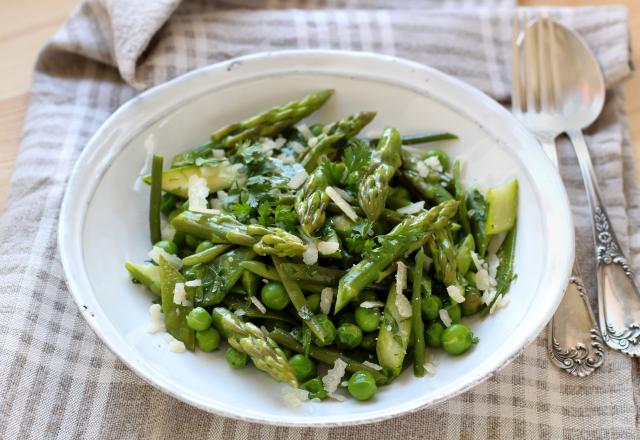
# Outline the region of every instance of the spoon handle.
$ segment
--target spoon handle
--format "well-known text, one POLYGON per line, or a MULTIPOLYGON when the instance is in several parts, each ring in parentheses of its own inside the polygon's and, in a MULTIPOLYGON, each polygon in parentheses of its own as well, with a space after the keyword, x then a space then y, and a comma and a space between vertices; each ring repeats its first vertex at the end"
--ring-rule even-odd
POLYGON ((580 130, 569 130, 567 133, 575 149, 583 179, 591 214, 597 264, 596 277, 599 308, 599 321, 603 339, 608 346, 625 354, 635 357, 640 356, 640 291, 633 278, 633 274, 620 246, 601 198, 596 177, 584 136, 580 130))
MULTIPOLYGON (((581 377, 586 377, 603 364, 604 360, 603 342, 590 305, 585 293, 585 288, 577 272, 577 267, 574 261, 573 272, 560 303, 548 326, 547 338, 548 350, 551 362, 559 368, 571 375, 581 377)), ((556 136, 550 135, 539 135, 538 138, 546 154, 557 168, 558 162, 556 147, 556 136)))

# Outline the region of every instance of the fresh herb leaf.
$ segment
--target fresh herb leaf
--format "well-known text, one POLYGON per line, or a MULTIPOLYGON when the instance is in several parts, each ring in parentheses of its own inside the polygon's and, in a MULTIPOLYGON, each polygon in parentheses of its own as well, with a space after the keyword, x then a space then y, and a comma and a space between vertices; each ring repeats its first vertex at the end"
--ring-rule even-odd
POLYGON ((253 207, 246 203, 236 203, 229 206, 230 210, 239 221, 243 223, 247 223, 251 217, 253 212, 253 207))
POLYGON ((351 253, 361 255, 367 253, 373 249, 375 245, 375 243, 372 237, 374 224, 365 219, 361 219, 353 224, 348 235, 345 240, 346 249, 351 253))
POLYGON ((296 228, 298 223, 298 219, 296 214, 292 206, 284 205, 277 205, 275 208, 275 225, 290 232, 294 232, 296 228))
POLYGON ((357 185, 360 181, 362 176, 369 166, 371 154, 371 149, 368 143, 359 139, 354 138, 350 140, 343 154, 343 161, 346 168, 346 186, 351 188, 357 185))

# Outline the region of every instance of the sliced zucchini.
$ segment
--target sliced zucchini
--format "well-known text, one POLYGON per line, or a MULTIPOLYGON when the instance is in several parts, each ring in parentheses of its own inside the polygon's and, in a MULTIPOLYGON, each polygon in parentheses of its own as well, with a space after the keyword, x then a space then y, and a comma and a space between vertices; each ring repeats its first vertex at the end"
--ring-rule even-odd
POLYGON ((489 189, 487 193, 487 197, 488 209, 486 223, 486 235, 492 235, 508 231, 514 226, 517 214, 518 198, 518 179, 514 179, 501 186, 489 189))
MULTIPOLYGON (((194 165, 168 169, 163 172, 162 177, 162 189, 167 192, 184 198, 188 198, 188 186, 189 178, 194 175, 204 178, 207 182, 207 186, 211 192, 227 189, 240 177, 242 176, 240 170, 243 164, 232 164, 224 159, 217 162, 208 162, 200 166, 194 165)), ((145 183, 151 184, 151 176, 147 175, 142 178, 145 183)))

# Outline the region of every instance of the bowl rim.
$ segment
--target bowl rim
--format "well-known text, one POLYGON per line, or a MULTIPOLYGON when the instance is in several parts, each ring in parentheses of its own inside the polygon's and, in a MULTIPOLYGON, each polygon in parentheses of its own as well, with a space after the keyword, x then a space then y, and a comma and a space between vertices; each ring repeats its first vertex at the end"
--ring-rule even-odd
MULTIPOLYGON (((106 139, 124 134, 118 124, 128 113, 147 101, 166 98, 175 87, 180 87, 196 78, 230 71, 239 66, 272 61, 285 66, 279 69, 285 71, 287 62, 298 63, 305 59, 325 60, 330 64, 339 61, 343 63, 393 65, 424 76, 429 80, 451 87, 487 110, 487 118, 492 117, 508 122, 518 134, 532 144, 539 143, 512 114, 491 98, 476 88, 431 67, 412 61, 396 57, 365 52, 304 49, 257 53, 228 60, 196 69, 147 90, 121 105, 102 125, 92 137, 79 156, 68 181, 61 207, 58 234, 59 252, 68 288, 82 315, 96 335, 125 365, 146 382, 167 394, 193 406, 211 413, 248 422, 291 427, 330 427, 368 424, 415 412, 458 395, 479 384, 507 365, 535 340, 552 316, 559 304, 570 275, 574 256, 574 230, 567 193, 556 169, 539 148, 529 153, 540 158, 537 162, 547 181, 546 186, 554 186, 554 199, 545 205, 553 205, 555 228, 546 230, 547 235, 553 231, 565 246, 555 246, 554 260, 558 265, 550 289, 556 293, 545 306, 540 316, 519 343, 510 345, 499 358, 487 362, 483 371, 462 385, 446 388, 430 401, 417 404, 389 407, 370 416, 361 416, 357 419, 328 420, 274 419, 252 413, 234 413, 234 407, 215 407, 201 403, 184 388, 179 388, 151 376, 139 359, 130 359, 123 347, 114 341, 120 336, 105 316, 93 312, 99 305, 86 290, 85 285, 91 287, 85 272, 77 273, 76 263, 84 270, 84 255, 81 245, 88 206, 102 177, 117 155, 129 144, 130 139, 120 141, 121 149, 108 151, 107 157, 99 162, 102 171, 91 177, 93 185, 86 185, 82 171, 83 165, 104 153, 106 139)), ((165 103, 164 111, 157 111, 146 118, 147 126, 135 126, 136 134, 161 119, 164 114, 169 113, 189 101, 187 96, 172 105, 165 103)), ((222 88, 233 85, 223 81, 222 88)), ((514 333, 520 333, 521 324, 514 333)), ((429 95, 421 89, 421 95, 429 95)))

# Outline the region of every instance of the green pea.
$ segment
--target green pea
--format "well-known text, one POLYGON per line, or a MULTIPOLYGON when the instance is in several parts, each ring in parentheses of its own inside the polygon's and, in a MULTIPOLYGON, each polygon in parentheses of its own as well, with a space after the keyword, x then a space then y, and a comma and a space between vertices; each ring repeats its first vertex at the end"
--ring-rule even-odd
POLYGON ((319 308, 321 296, 319 293, 314 293, 306 297, 305 301, 306 305, 312 313, 317 313, 319 310, 319 308))
POLYGON ((439 297, 432 295, 423 299, 422 304, 422 315, 425 320, 432 320, 437 319, 439 315, 439 311, 442 307, 442 302, 439 297))
POLYGON ((301 354, 296 354, 289 359, 289 364, 293 372, 297 379, 300 383, 304 382, 316 376, 317 374, 317 370, 316 365, 314 361, 301 354))
POLYGON ((274 310, 282 310, 289 304, 290 300, 285 288, 282 283, 275 281, 271 281, 263 285, 261 292, 261 299, 263 304, 268 308, 274 310))
POLYGON ((188 234, 186 234, 185 239, 186 244, 191 248, 192 248, 196 249, 200 242, 200 239, 192 235, 188 234))
POLYGON ((479 312, 483 306, 482 297, 478 292, 474 291, 469 291, 465 296, 465 300, 462 304, 462 316, 469 316, 479 312))
POLYGON ((199 349, 205 352, 210 352, 218 349, 220 344, 220 334, 215 328, 211 327, 203 331, 196 331, 196 338, 199 349))
POLYGON ((362 330, 356 325, 351 323, 343 323, 337 328, 336 335, 336 345, 341 349, 352 349, 358 346, 362 342, 363 336, 362 330))
POLYGON ((316 123, 310 126, 309 129, 314 136, 318 136, 321 134, 324 127, 323 124, 319 123, 316 123))
POLYGON ((356 371, 350 378, 348 382, 348 390, 351 395, 358 400, 365 401, 373 397, 377 391, 377 386, 373 375, 367 371, 356 371))
POLYGON ((447 153, 440 149, 431 149, 424 154, 423 159, 426 159, 430 157, 437 157, 441 165, 442 165, 443 171, 448 171, 450 168, 450 161, 449 157, 447 153))
POLYGON ((231 367, 235 369, 239 369, 243 368, 247 365, 248 361, 248 357, 246 353, 241 352, 237 350, 230 346, 225 353, 225 358, 227 362, 231 367))
POLYGON ((301 385, 300 388, 309 392, 309 399, 317 398, 322 400, 327 397, 327 393, 321 380, 321 379, 316 377, 316 378, 311 379, 301 385))
POLYGON ((441 338, 442 346, 447 353, 454 355, 458 355, 465 352, 474 344, 478 343, 478 338, 474 337, 472 332, 466 325, 460 324, 454 324, 444 330, 441 338))
POLYGON ((168 216, 175 208, 178 201, 178 197, 173 194, 169 193, 164 193, 161 198, 161 211, 163 214, 168 216))
POLYGON ((355 316, 353 313, 349 312, 342 312, 336 316, 337 321, 338 325, 340 325, 346 323, 356 324, 355 316))
POLYGON ((364 335, 361 343, 360 346, 363 349, 370 352, 375 352, 376 348, 377 340, 377 336, 378 336, 377 332, 371 332, 373 333, 368 333, 364 335))
POLYGON ((162 249, 168 253, 173 255, 177 254, 178 248, 176 244, 172 241, 164 240, 160 240, 154 244, 154 247, 158 247, 162 249))
POLYGON ((365 332, 373 332, 379 327, 381 314, 380 310, 377 308, 365 308, 358 306, 355 311, 355 320, 357 325, 365 332))
POLYGON ((434 348, 438 348, 442 346, 441 340, 442 334, 445 328, 443 324, 439 321, 435 321, 430 324, 425 332, 425 341, 427 345, 434 348))
POLYGON ((324 344, 317 337, 313 336, 313 341, 316 345, 320 347, 329 345, 333 342, 336 337, 337 330, 334 325, 328 316, 322 313, 319 313, 314 315, 316 323, 322 328, 327 336, 327 339, 324 344))
POLYGON ((207 330, 211 326, 212 322, 212 318, 210 314, 204 308, 200 307, 196 307, 190 311, 186 318, 186 322, 188 327, 196 331, 202 331, 207 330))
POLYGON ((213 243, 211 241, 205 240, 198 244, 195 250, 195 253, 199 253, 204 251, 213 247, 213 243))
POLYGON ((461 319, 462 315, 462 311, 460 305, 456 303, 453 303, 446 307, 445 308, 445 309, 448 313, 453 323, 459 323, 461 319))

